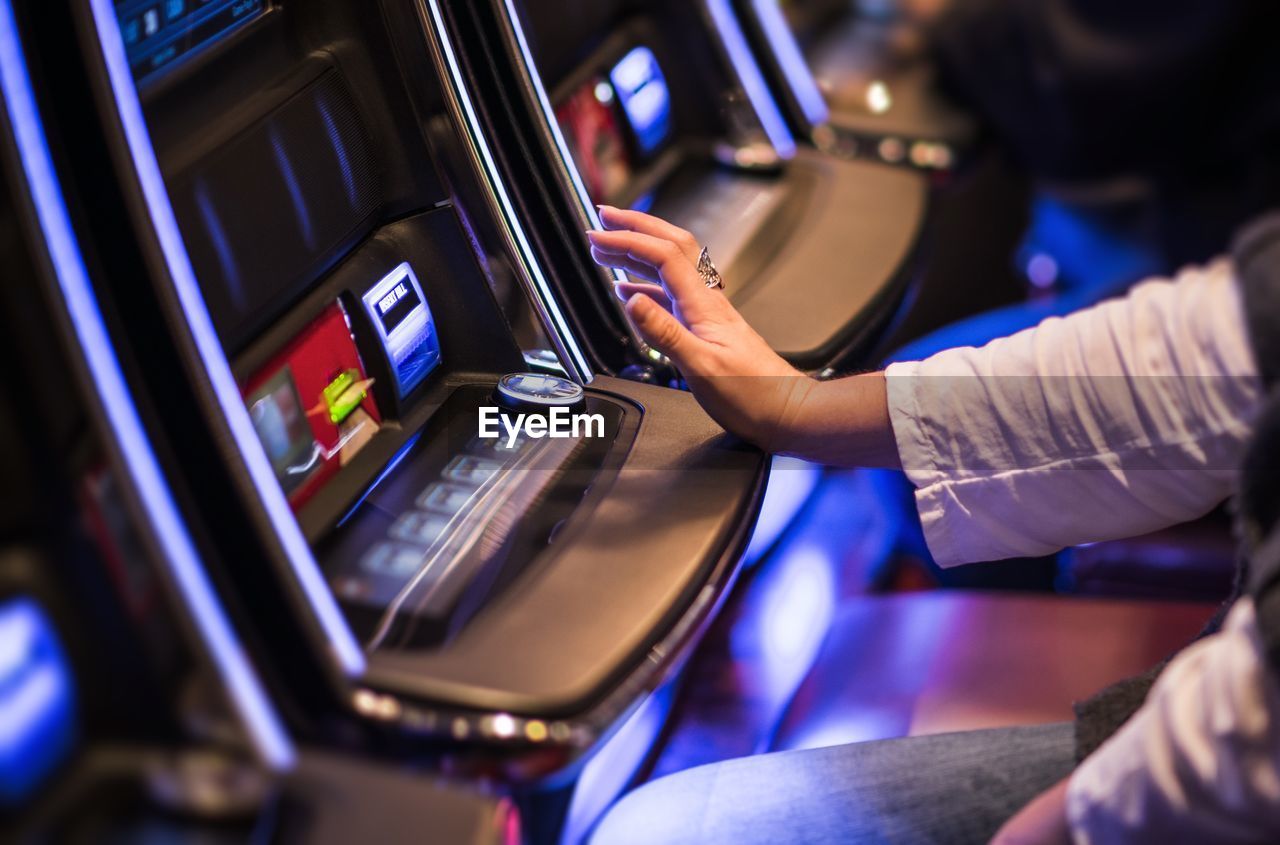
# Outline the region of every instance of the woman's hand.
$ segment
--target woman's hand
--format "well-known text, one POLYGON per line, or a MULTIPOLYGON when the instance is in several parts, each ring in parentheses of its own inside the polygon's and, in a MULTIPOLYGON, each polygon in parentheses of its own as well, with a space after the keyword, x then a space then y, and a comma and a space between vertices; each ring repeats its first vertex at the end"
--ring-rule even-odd
POLYGON ((721 291, 707 288, 696 268, 701 249, 691 233, 644 213, 602 207, 601 216, 607 231, 589 232, 594 260, 604 265, 622 269, 645 282, 618 284, 618 293, 626 302, 627 313, 646 342, 669 357, 680 370, 699 402, 721 426, 767 451, 789 454, 832 465, 898 467, 900 462, 888 412, 886 381, 880 372, 820 383, 787 364, 744 320, 721 291))
POLYGON ((679 369, 699 402, 722 427, 769 451, 785 450, 794 437, 803 404, 816 383, 782 359, 743 319, 720 290, 707 288, 696 268, 701 249, 693 235, 662 220, 640 212, 601 207, 601 219, 608 230, 589 232, 594 260, 604 265, 621 269, 648 283, 624 283, 617 286, 619 295, 626 301, 626 310, 642 339, 669 357, 679 369))

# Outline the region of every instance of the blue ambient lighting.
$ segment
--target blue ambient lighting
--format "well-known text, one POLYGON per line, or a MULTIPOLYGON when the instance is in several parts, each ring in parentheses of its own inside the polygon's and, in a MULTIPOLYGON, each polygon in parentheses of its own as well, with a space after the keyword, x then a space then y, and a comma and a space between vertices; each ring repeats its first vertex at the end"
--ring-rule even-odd
POLYGON ((224 277, 231 294, 234 303, 238 310, 243 311, 246 306, 242 278, 225 229, 208 193, 207 183, 201 178, 196 184, 195 197, 199 211, 214 245, 224 277))
POLYGON ((450 75, 451 89, 467 123, 469 139, 484 164, 486 178, 501 209, 507 229, 514 239, 535 284, 540 303, 554 324, 552 334, 560 343, 570 359, 568 363, 575 379, 586 385, 593 377, 590 365, 576 340, 542 271, 510 199, 472 103, 437 0, 427 0, 435 35, 450 75))
POLYGON ((769 479, 759 517, 756 521, 748 548, 744 555, 744 563, 749 566, 757 562, 778 540, 791 524, 817 487, 822 475, 822 468, 818 465, 797 459, 783 456, 774 456, 771 460, 769 479))
POLYGON ((616 91, 643 153, 647 155, 653 153, 668 136, 671 126, 671 103, 667 82, 652 50, 646 47, 636 47, 617 63, 610 73, 610 79, 616 91))
MULTIPOLYGON (((178 591, 205 644, 249 736, 263 762, 279 771, 293 766, 294 749, 218 603, 148 441, 109 338, 73 232, 39 118, 9 0, 0 0, 0 86, 21 159, 22 167, 81 355, 95 386, 101 411, 155 535, 178 591)), ((99 26, 111 29, 126 83, 132 88, 109 0, 94 0, 94 10, 99 26)))
POLYGON ((284 180, 296 213, 296 217, 300 226, 304 242, 310 250, 315 248, 313 227, 310 214, 291 160, 274 127, 270 131, 271 148, 279 170, 284 180))
POLYGON ((777 0, 752 0, 758 19, 787 80, 789 87, 799 103, 810 126, 816 126, 826 123, 829 118, 829 110, 825 99, 802 53, 791 28, 782 13, 777 0))
POLYGON ((335 155, 343 178, 344 186, 350 205, 354 210, 357 206, 357 200, 353 170, 347 152, 339 134, 337 127, 328 104, 324 98, 319 98, 317 104, 326 128, 326 132, 335 155))
POLYGON ((66 756, 72 747, 76 731, 75 690, 71 670, 53 627, 40 607, 30 599, 22 598, 0 605, 0 807, 13 806, 31 794, 66 756))
POLYGON ((774 690, 794 690, 812 665, 829 628, 835 611, 836 575, 839 563, 826 550, 815 546, 805 546, 788 552, 791 560, 780 578, 773 581, 762 612, 763 673, 767 687, 774 690))
POLYGON ((674 684, 667 684, 648 696, 585 764, 576 783, 560 839, 560 845, 582 845, 595 825, 609 808, 626 789, 658 740, 673 704, 674 684))
POLYGON ((341 528, 360 508, 371 493, 378 488, 385 479, 389 477, 419 442, 423 432, 418 431, 401 447, 373 482, 366 489, 359 498, 337 522, 337 527, 341 528))
POLYGON ((785 159, 793 157, 796 152, 796 144, 755 60, 729 0, 706 0, 706 7, 742 85, 770 141, 778 155, 785 159))
POLYGON ((273 528, 324 633, 325 640, 343 673, 358 677, 365 669, 365 657, 323 578, 250 419, 203 298, 172 207, 151 141, 110 0, 90 0, 98 35, 120 120, 147 207, 170 277, 192 337, 229 430, 273 528))

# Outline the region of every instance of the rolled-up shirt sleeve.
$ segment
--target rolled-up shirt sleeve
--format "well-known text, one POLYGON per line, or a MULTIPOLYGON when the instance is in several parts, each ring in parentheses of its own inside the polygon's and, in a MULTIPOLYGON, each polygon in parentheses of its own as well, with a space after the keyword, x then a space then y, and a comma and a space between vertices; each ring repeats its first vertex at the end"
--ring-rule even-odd
POLYGON ((1142 708, 1072 774, 1067 793, 1067 815, 1077 845, 1103 845, 1141 841, 1237 843, 1280 841, 1280 718, 1280 691, 1268 666, 1251 599, 1243 599, 1234 606, 1222 630, 1184 650, 1164 671, 1142 708))
POLYGON ((941 565, 1047 554, 1067 546, 1137 535, 1201 516, 1230 495, 1261 394, 1231 263, 1225 260, 1133 288, 1129 295, 975 348, 951 349, 923 361, 894 364, 886 372, 891 420, 904 469, 916 488, 916 500, 930 551, 941 565))

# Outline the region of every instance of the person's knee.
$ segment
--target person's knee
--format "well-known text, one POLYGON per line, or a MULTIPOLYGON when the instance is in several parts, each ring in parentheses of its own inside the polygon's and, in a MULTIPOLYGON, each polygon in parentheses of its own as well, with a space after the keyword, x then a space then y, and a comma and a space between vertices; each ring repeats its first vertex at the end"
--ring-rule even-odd
POLYGON ((702 841, 698 833, 701 817, 705 809, 706 797, 701 784, 701 774, 696 770, 669 776, 645 785, 626 796, 608 812, 591 837, 591 845, 652 845, 658 843, 677 845, 702 841))
POLYGON ((679 774, 643 786, 621 800, 608 812, 591 837, 591 845, 651 845, 655 842, 691 842, 696 840, 686 829, 690 822, 682 811, 687 809, 688 797, 681 801, 679 788, 673 789, 670 781, 682 780, 679 774))

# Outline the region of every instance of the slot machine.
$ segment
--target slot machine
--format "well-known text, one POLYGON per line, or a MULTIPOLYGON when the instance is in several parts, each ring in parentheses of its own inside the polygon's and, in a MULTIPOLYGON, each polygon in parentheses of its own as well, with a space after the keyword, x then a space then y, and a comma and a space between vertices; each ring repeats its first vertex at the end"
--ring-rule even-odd
POLYGON ((136 368, 111 345, 114 318, 94 288, 99 266, 92 252, 82 251, 77 222, 86 207, 84 198, 64 193, 56 162, 63 145, 49 139, 11 5, 0 5, 0 255, 7 273, 0 295, 0 346, 9 364, 9 400, 0 405, 0 427, 6 442, 0 461, 6 486, 0 561, 0 837, 6 842, 282 842, 419 841, 419 821, 426 816, 444 839, 501 844, 519 841, 518 821, 510 804, 385 766, 299 745, 277 710, 202 565, 208 546, 183 518, 184 497, 162 468, 148 429, 156 422, 145 403, 135 403, 131 386, 136 368))
POLYGON ((896 2, 855 2, 851 0, 734 0, 735 9, 797 134, 832 154, 872 160, 915 169, 941 179, 960 164, 976 143, 978 131, 976 120, 950 99, 942 89, 918 28, 904 18, 896 2))
MULTIPOLYGON (((837 157, 796 142, 731 4, 717 0, 690 3, 563 3, 534 0, 494 0, 488 3, 450 5, 477 92, 505 92, 501 102, 487 103, 492 124, 524 126, 529 145, 560 166, 526 176, 524 161, 513 164, 513 182, 531 195, 559 194, 585 227, 596 225, 595 203, 647 210, 690 231, 705 244, 728 283, 727 296, 773 347, 800 368, 818 372, 856 365, 868 353, 914 278, 916 252, 926 215, 927 181, 916 172, 837 157), (500 61, 485 44, 505 44, 500 61)), ((598 308, 619 308, 604 278, 592 291, 580 291, 574 301, 599 300, 598 308)))
POLYGON ((287 726, 309 745, 396 762, 462 787, 464 808, 572 786, 586 763, 643 711, 649 742, 679 670, 733 583, 764 492, 768 463, 764 455, 730 438, 684 392, 615 376, 596 338, 582 338, 564 293, 583 285, 552 220, 533 216, 510 187, 500 161, 513 153, 484 126, 440 3, 149 3, 85 0, 25 9, 57 122, 101 135, 103 143, 67 145, 67 178, 91 206, 85 224, 104 277, 102 298, 119 323, 114 348, 137 366, 136 396, 155 412, 157 451, 193 503, 184 515, 211 547, 204 563, 287 726))

